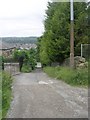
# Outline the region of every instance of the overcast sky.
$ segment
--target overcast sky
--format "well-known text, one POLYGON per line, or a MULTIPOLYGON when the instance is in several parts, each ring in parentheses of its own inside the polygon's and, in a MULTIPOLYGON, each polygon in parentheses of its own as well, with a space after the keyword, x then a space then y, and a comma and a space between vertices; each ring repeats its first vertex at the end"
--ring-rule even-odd
MULTIPOLYGON (((49 0, 0 0, 0 37, 4 37, 19 36, 19 37, 24 36, 41 36, 44 31, 44 27, 43 23, 45 14, 45 10, 47 9, 47 5, 48 1, 51 1, 49 0)), ((87 0, 89 1, 90 1, 90 0, 87 0)))
POLYGON ((50 0, 0 0, 0 37, 17 36, 41 36, 44 30, 43 21, 44 19, 45 11, 47 8, 47 2, 50 0))

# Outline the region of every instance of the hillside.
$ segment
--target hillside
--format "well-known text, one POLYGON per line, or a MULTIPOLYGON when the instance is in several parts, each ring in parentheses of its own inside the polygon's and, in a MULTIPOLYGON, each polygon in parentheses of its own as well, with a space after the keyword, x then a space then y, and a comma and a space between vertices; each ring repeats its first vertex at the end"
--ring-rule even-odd
POLYGON ((21 44, 31 43, 31 44, 35 43, 36 45, 37 41, 37 37, 4 37, 0 38, 0 40, 2 40, 4 42, 12 44, 20 43, 21 44))

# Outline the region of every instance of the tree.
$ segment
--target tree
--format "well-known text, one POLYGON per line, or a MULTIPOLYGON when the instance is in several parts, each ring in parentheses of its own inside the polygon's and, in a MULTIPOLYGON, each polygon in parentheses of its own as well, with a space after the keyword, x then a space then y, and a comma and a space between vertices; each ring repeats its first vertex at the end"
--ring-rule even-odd
MULTIPOLYGON (((45 31, 43 35, 40 39, 39 44, 40 58, 42 63, 48 64, 53 62, 57 62, 61 63, 63 62, 65 58, 69 57, 70 53, 70 3, 61 2, 54 2, 50 3, 49 1, 48 6, 48 8, 46 12, 46 15, 44 23, 45 29, 45 31)), ((88 32, 86 16, 87 18, 87 4, 85 3, 74 3, 74 15, 75 19, 74 26, 75 32, 74 30, 75 46, 75 55, 80 55, 80 44, 83 43, 87 43, 89 39, 88 36, 89 32, 88 32)))
POLYGON ((89 39, 88 35, 89 31, 88 33, 87 22, 87 18, 86 20, 87 16, 87 4, 85 3, 79 2, 81 3, 74 3, 74 7, 75 11, 74 9, 75 22, 74 27, 75 41, 75 55, 80 55, 81 48, 81 44, 87 44, 89 39))

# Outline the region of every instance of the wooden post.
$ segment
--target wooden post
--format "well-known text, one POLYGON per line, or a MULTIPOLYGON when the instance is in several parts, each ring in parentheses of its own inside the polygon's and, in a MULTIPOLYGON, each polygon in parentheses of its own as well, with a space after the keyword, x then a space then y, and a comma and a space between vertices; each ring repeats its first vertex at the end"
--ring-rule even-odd
POLYGON ((70 0, 70 6, 71 20, 71 25, 70 38, 70 67, 73 68, 74 68, 74 23, 73 10, 73 0, 70 0))

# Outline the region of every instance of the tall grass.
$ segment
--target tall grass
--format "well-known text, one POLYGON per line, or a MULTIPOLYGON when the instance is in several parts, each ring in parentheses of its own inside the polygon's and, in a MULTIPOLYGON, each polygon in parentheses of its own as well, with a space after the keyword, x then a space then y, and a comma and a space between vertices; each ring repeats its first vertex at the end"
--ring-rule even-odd
POLYGON ((2 72, 0 72, 0 120, 1 120, 2 116, 2 72))
POLYGON ((2 72, 2 117, 4 118, 5 117, 10 106, 11 98, 12 94, 11 96, 12 92, 11 89, 12 84, 12 80, 11 76, 7 73, 6 72, 2 72))
POLYGON ((90 60, 89 58, 88 65, 88 86, 90 89, 90 60))
POLYGON ((62 80, 67 83, 71 85, 78 86, 88 86, 88 69, 87 68, 83 69, 71 69, 68 67, 45 67, 44 70, 49 76, 57 79, 62 80))

